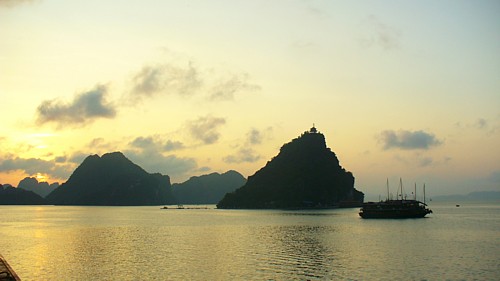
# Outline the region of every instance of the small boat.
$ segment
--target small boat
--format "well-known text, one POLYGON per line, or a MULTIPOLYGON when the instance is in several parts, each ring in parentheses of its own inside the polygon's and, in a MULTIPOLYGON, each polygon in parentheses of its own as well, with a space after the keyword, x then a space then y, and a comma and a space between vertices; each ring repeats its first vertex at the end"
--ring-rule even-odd
POLYGON ((171 208, 173 207, 169 208, 168 206, 165 206, 159 209, 184 209, 186 208, 182 205, 180 204, 175 208, 171 208))
POLYGON ((425 202, 425 184, 424 187, 424 202, 416 200, 416 190, 415 193, 415 199, 409 199, 403 198, 402 185, 401 179, 400 178, 401 192, 401 200, 393 200, 389 199, 389 195, 385 201, 375 202, 369 202, 363 203, 362 207, 360 210, 359 215, 363 218, 422 218, 429 214, 433 212, 430 210, 425 202))

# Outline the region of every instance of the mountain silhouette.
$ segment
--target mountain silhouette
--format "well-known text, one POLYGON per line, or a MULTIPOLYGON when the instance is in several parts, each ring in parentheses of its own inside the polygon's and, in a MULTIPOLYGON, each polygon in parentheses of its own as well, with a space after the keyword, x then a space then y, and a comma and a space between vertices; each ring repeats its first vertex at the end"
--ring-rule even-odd
POLYGON ((38 182, 38 180, 34 177, 27 177, 25 178, 19 182, 18 187, 28 191, 32 191, 42 197, 46 197, 49 193, 56 189, 59 185, 57 182, 49 185, 47 182, 38 182))
POLYGON ((246 180, 241 174, 232 170, 222 174, 214 173, 206 175, 192 177, 183 183, 175 184, 172 185, 173 193, 179 204, 216 204, 223 198, 226 193, 232 192, 245 184, 246 180))
POLYGON ((341 167, 335 153, 327 148, 324 135, 320 133, 313 127, 299 137, 281 147, 279 154, 253 175, 249 177, 246 184, 234 192, 228 194, 216 205, 219 208, 326 208, 338 206, 347 201, 359 203, 363 202, 364 194, 354 188, 354 175, 341 167))
POLYGON ((129 160, 120 152, 114 152, 102 155, 102 157, 95 155, 88 156, 74 172, 67 181, 57 188, 46 197, 47 201, 51 204, 60 205, 121 205, 125 206, 144 205, 158 205, 171 204, 175 203, 171 190, 170 177, 158 173, 152 174, 148 173, 140 167, 129 160))
POLYGON ((21 188, 16 188, 9 185, 0 185, 0 205, 40 205, 45 204, 45 199, 40 196, 34 192, 25 190, 21 188))

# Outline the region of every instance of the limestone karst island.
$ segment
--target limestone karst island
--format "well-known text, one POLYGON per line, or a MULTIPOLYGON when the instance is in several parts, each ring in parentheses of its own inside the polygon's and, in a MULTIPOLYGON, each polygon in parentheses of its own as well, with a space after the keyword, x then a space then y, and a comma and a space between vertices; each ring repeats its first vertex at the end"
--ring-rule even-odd
POLYGON ((301 136, 282 146, 278 155, 276 156, 252 176, 249 177, 245 185, 231 193, 226 194, 224 198, 217 204, 218 208, 238 209, 275 208, 327 208, 349 206, 358 206, 362 204, 365 195, 354 188, 355 179, 352 173, 346 170, 341 166, 334 152, 326 146, 325 137, 314 126, 308 131, 304 132, 301 136))
POLYGON ((35 179, 28 178, 20 182, 20 188, 0 185, 0 204, 42 204, 65 205, 136 206, 182 204, 217 204, 217 208, 226 209, 296 209, 319 208, 352 207, 360 206, 363 202, 364 194, 354 188, 355 176, 340 165, 336 155, 326 145, 325 137, 314 126, 299 137, 282 146, 279 153, 262 168, 247 179, 234 170, 221 174, 215 173, 190 178, 187 182, 171 185, 169 176, 156 173, 150 174, 127 158, 120 152, 107 153, 101 156, 91 154, 79 165, 66 182, 61 185, 50 186, 45 182, 44 194, 40 193, 40 188, 29 188, 30 185, 41 186, 35 179))

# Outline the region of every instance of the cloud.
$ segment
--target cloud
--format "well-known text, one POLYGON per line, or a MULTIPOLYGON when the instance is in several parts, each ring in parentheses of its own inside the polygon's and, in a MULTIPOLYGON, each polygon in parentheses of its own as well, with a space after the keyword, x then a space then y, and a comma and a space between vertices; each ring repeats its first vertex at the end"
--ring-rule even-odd
POLYGON ((172 177, 176 177, 186 175, 190 171, 196 169, 197 165, 195 158, 180 158, 175 155, 170 155, 164 156, 160 151, 154 150, 144 150, 140 151, 128 150, 123 153, 128 156, 127 157, 150 173, 156 173, 156 172, 168 175, 172 177))
MULTIPOLYGON (((233 100, 238 93, 246 91, 257 91, 261 89, 259 85, 249 82, 250 77, 247 73, 227 74, 221 74, 213 70, 203 71, 193 63, 189 62, 184 65, 166 62, 153 65, 146 65, 135 74, 127 84, 127 89, 123 95, 112 103, 105 100, 109 88, 104 85, 98 85, 92 90, 76 95, 72 102, 64 102, 56 99, 43 101, 37 108, 36 117, 37 124, 55 123, 59 129, 65 126, 82 127, 91 123, 100 118, 114 118, 121 107, 127 107, 136 106, 138 102, 167 95, 186 97, 197 96, 206 101, 222 101, 233 100)), ((216 141, 219 134, 213 134, 202 138, 204 142, 216 141)), ((172 150, 181 147, 180 143, 171 142, 167 144, 166 148, 172 150)))
POLYGON ((204 166, 202 167, 201 167, 195 170, 197 172, 208 172, 212 170, 210 167, 204 166))
POLYGON ((207 71, 204 71, 191 62, 187 62, 187 66, 182 66, 172 63, 166 63, 154 65, 147 65, 134 75, 131 82, 132 86, 129 95, 124 97, 124 104, 133 104, 140 101, 162 95, 173 95, 187 97, 198 95, 203 95, 210 101, 222 101, 233 100, 236 94, 243 91, 257 91, 261 89, 259 85, 249 82, 250 77, 247 73, 227 74, 220 75, 212 69, 207 71))
POLYGON ((430 157, 424 157, 420 159, 419 160, 419 166, 421 167, 425 167, 429 166, 433 164, 433 159, 430 157))
POLYGON ((116 148, 117 144, 113 144, 112 142, 107 141, 103 138, 102 137, 98 137, 93 139, 87 144, 87 146, 86 147, 91 149, 94 154, 97 152, 95 151, 108 151, 113 150, 116 148))
POLYGON ((177 177, 185 175, 189 172, 195 170, 197 167, 197 161, 193 158, 182 158, 175 155, 164 155, 165 152, 184 148, 184 145, 180 142, 168 140, 164 141, 154 136, 150 136, 146 137, 138 137, 129 143, 132 149, 125 150, 124 154, 147 171, 152 173, 157 172, 168 175, 172 177, 177 177))
POLYGON ((191 61, 187 67, 180 67, 173 64, 161 64, 154 66, 145 66, 133 77, 132 82, 133 84, 131 94, 132 101, 137 101, 163 94, 173 94, 183 96, 190 96, 196 93, 203 83, 198 70, 191 61))
POLYGON ((202 141, 205 144, 212 144, 218 141, 220 134, 218 131, 218 128, 226 123, 226 120, 223 118, 218 118, 210 116, 204 116, 206 117, 201 117, 196 120, 188 121, 187 126, 189 132, 194 139, 202 141))
POLYGON ((390 130, 385 130, 380 135, 380 140, 382 141, 384 150, 396 148, 407 150, 418 149, 422 149, 426 150, 434 146, 440 145, 443 141, 438 140, 433 134, 422 131, 423 130, 415 131, 400 130, 397 132, 390 130))
POLYGON ((53 160, 57 163, 65 163, 67 161, 67 157, 65 156, 59 156, 57 157, 53 160))
POLYGON ((487 128, 488 124, 488 121, 486 119, 480 118, 479 118, 474 125, 474 127, 475 127, 479 129, 483 129, 487 128))
POLYGON ((223 158, 223 161, 227 163, 240 163, 247 162, 252 163, 257 161, 260 159, 260 155, 257 155, 255 151, 253 149, 249 148, 240 148, 237 152, 237 153, 233 155, 229 155, 223 158))
POLYGON ((46 173, 50 172, 53 168, 53 162, 44 160, 37 158, 17 158, 11 159, 7 159, 0 162, 0 171, 5 172, 17 170, 22 170, 31 175, 35 174, 39 172, 42 173, 46 173))
POLYGON ((84 160, 84 159, 90 155, 91 155, 91 153, 77 152, 76 152, 70 156, 68 159, 69 162, 77 164, 81 164, 84 160))
POLYGON ((116 110, 112 104, 107 102, 105 98, 107 91, 107 87, 103 85, 97 85, 94 89, 77 95, 71 103, 65 103, 55 100, 47 100, 42 102, 37 109, 37 124, 54 123, 61 127, 65 125, 76 125, 83 126, 94 121, 95 119, 104 118, 112 118, 116 116, 116 110))
POLYGON ((130 143, 133 147, 140 148, 146 150, 170 151, 179 150, 185 148, 184 144, 182 142, 176 141, 168 140, 165 142, 161 141, 163 140, 156 139, 151 136, 147 137, 138 137, 135 139, 130 143))
POLYGON ((133 140, 130 144, 134 147, 140 148, 143 149, 156 149, 157 146, 155 142, 152 137, 137 137, 137 138, 133 140))
POLYGON ((363 21, 363 25, 367 27, 368 31, 366 35, 360 40, 361 45, 366 48, 374 46, 378 46, 386 50, 395 49, 399 47, 399 43, 401 34, 398 30, 386 24, 381 21, 374 15, 370 15, 363 21))
POLYGON ((262 88, 258 85, 249 83, 249 74, 243 74, 239 75, 233 74, 232 77, 218 82, 213 85, 210 91, 209 100, 214 101, 234 100, 235 93, 242 91, 257 91, 262 88))
POLYGON ((188 172, 196 169, 197 164, 194 158, 180 158, 175 155, 169 155, 165 156, 162 152, 168 151, 165 147, 177 142, 168 141, 164 144, 160 141, 156 140, 152 137, 138 137, 130 143, 132 148, 123 152, 133 161, 149 172, 157 172, 175 177, 184 175, 188 172))
POLYGON ((248 146, 257 145, 261 144, 264 140, 265 139, 271 139, 272 137, 273 127, 269 126, 271 127, 264 128, 266 129, 259 130, 255 128, 251 128, 247 134, 246 135, 246 140, 245 144, 248 146))
POLYGON ((185 148, 184 144, 182 142, 176 141, 167 140, 163 147, 165 151, 172 151, 181 149, 185 148))
POLYGON ((17 158, 8 159, 0 161, 0 172, 9 172, 19 170, 31 176, 35 175, 38 173, 48 174, 52 177, 64 179, 70 175, 72 166, 71 168, 69 165, 56 165, 59 159, 50 160, 50 161, 37 158, 23 158, 15 157, 17 158))
POLYGON ((257 144, 261 144, 262 142, 263 137, 261 132, 258 130, 254 128, 252 128, 247 134, 247 142, 253 145, 257 144))

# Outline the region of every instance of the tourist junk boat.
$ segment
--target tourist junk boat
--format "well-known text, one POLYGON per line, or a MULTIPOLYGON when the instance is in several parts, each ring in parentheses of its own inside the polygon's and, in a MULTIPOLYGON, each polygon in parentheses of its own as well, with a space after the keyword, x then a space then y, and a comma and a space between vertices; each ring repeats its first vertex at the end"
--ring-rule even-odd
POLYGON ((414 199, 407 199, 403 197, 402 182, 400 178, 401 200, 393 200, 389 199, 389 192, 386 200, 378 202, 369 202, 363 203, 362 207, 360 210, 359 215, 363 218, 424 218, 427 214, 432 213, 432 210, 428 209, 425 200, 425 184, 424 187, 424 202, 418 201, 416 198, 416 187, 415 190, 415 194, 414 199))

